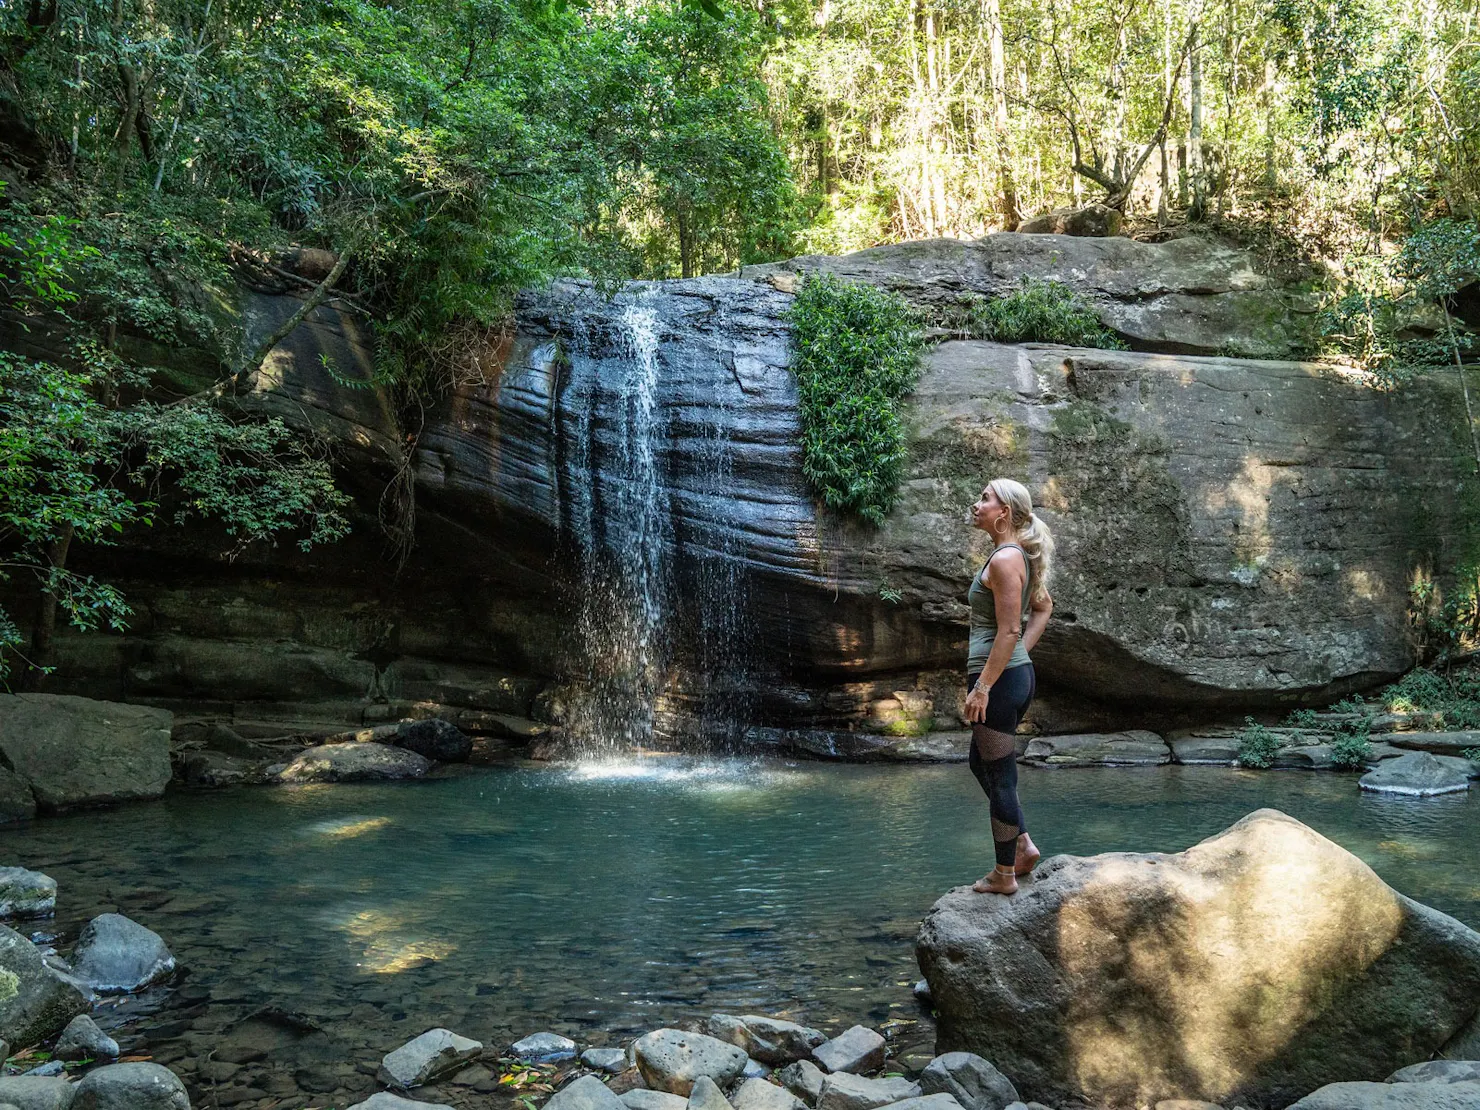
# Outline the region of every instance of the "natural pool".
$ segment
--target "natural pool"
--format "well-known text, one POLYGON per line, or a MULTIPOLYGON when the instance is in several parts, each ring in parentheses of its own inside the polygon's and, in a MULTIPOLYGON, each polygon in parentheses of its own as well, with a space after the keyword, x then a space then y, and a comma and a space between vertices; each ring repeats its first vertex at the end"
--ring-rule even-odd
MULTIPOLYGON (((92 915, 116 908, 162 934, 188 972, 179 986, 98 1015, 105 1026, 124 1023, 119 1039, 190 1076, 212 1060, 266 1054, 226 1077, 221 1105, 271 1104, 299 1089, 324 1105, 372 1083, 363 1066, 427 1027, 440 1024, 495 1045, 547 1028, 596 1044, 713 1011, 782 1013, 831 1030, 856 1022, 891 1026, 903 1045, 929 1050, 930 1026, 912 1000, 914 928, 935 897, 990 867, 990 837, 981 792, 963 766, 851 766, 659 758, 608 765, 494 767, 419 783, 272 788, 173 794, 163 802, 51 819, 0 836, 4 860, 47 871, 60 885, 56 931, 63 951, 92 915), (304 1016, 324 1032, 303 1036, 236 1023, 266 1006, 304 1016)), ((1360 794, 1350 776, 1169 767, 1155 769, 1023 770, 1023 795, 1031 829, 1046 853, 1181 849, 1262 806, 1281 808, 1357 853, 1398 889, 1480 928, 1480 802, 1472 793, 1416 801, 1360 794)))

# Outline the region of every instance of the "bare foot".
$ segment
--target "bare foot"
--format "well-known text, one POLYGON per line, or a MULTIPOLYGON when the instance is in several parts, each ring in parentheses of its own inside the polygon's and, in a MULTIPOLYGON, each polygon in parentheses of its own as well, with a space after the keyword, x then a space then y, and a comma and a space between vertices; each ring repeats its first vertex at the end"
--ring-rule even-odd
POLYGON ((995 869, 972 885, 973 891, 980 893, 991 893, 1009 895, 1018 892, 1018 884, 1014 875, 1011 871, 1004 871, 1000 869, 995 869))
POLYGON ((1041 858, 1041 854, 1026 832, 1019 835, 1017 839, 1014 869, 1015 874, 1020 876, 1029 874, 1036 866, 1041 858))

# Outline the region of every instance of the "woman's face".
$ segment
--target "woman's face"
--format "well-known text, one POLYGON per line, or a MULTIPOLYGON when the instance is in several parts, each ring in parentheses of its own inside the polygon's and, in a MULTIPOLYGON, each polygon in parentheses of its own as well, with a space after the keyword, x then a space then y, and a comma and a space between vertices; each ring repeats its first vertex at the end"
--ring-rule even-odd
POLYGON ((1008 507, 1004 505, 990 487, 985 487, 971 511, 971 523, 975 527, 993 534, 1000 531, 1005 515, 1010 513, 1008 507))

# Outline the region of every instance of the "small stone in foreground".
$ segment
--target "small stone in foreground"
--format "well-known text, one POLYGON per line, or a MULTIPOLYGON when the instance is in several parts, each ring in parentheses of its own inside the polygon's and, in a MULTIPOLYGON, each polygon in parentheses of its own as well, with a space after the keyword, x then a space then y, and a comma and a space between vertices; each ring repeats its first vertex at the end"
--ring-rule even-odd
POLYGON ((726 1014, 714 1014, 709 1018, 707 1031, 712 1036, 742 1048, 752 1058, 763 1063, 779 1066, 807 1057, 813 1048, 823 1043, 827 1037, 820 1031, 791 1022, 763 1015, 745 1015, 738 1017, 726 1014))
POLYGON ((965 1052, 950 1052, 937 1057, 923 1070, 919 1078, 920 1088, 924 1094, 948 1093, 967 1110, 1000 1110, 1020 1097, 1012 1083, 990 1062, 976 1054, 965 1052))
POLYGON ((527 1062, 550 1062, 572 1058, 576 1055, 577 1045, 573 1040, 550 1032, 540 1032, 525 1037, 511 1046, 511 1055, 517 1059, 527 1062))
POLYGON ((51 915, 55 910, 57 885, 54 879, 42 873, 14 866, 0 868, 0 918, 25 918, 51 915))
POLYGON ((1386 1083, 1443 1083, 1480 1082, 1480 1060, 1448 1059, 1440 1059, 1423 1062, 1400 1069, 1387 1078, 1386 1083))
POLYGON ((713 1079, 706 1075, 701 1075, 696 1079, 686 1104, 687 1110, 731 1110, 730 1105, 713 1079))
POLYGON ((922 1092, 920 1086, 911 1080, 903 1078, 871 1079, 845 1072, 838 1072, 828 1076, 823 1084, 817 1105, 818 1110, 873 1110, 919 1096, 922 1092))
POLYGON ((377 1076, 378 1080, 386 1085, 403 1089, 414 1088, 457 1069, 480 1054, 484 1048, 481 1043, 458 1035, 444 1028, 435 1028, 420 1035, 383 1057, 377 1076))
POLYGON ((1392 1083, 1344 1082, 1324 1086, 1289 1106, 1286 1110, 1480 1110, 1480 1082, 1442 1083, 1392 1083))
POLYGON ((788 1091, 762 1078, 756 1078, 745 1081, 733 1096, 732 1102, 735 1110, 805 1110, 806 1104, 788 1091))
POLYGON ((75 1086, 65 1078, 8 1076, 0 1078, 0 1103, 7 1103, 24 1110, 68 1110, 75 1096, 75 1086))
POLYGON ((115 1041, 102 1032, 90 1016, 84 1014, 74 1018, 62 1032, 53 1053, 56 1059, 66 1061, 89 1059, 116 1059, 119 1054, 119 1047, 115 1041))
POLYGON ((748 1058, 741 1075, 742 1079, 765 1078, 770 1074, 770 1067, 753 1058, 748 1058))
POLYGON ((616 1074, 627 1069, 627 1054, 623 1049, 609 1048, 591 1048, 580 1054, 581 1063, 592 1069, 616 1074))
POLYGON ((544 1110, 627 1110, 623 1102, 615 1095, 595 1075, 585 1075, 562 1087, 544 1104, 544 1110))
POLYGON ((189 1098, 181 1080, 165 1067, 153 1063, 137 1062, 107 1065, 90 1071, 76 1087, 71 1110, 190 1110, 189 1098))
POLYGON ((915 983, 912 992, 917 1001, 924 1005, 928 1006, 932 1003, 932 999, 929 986, 928 981, 922 978, 915 983))
POLYGON ((637 1088, 624 1093, 619 1098, 627 1110, 685 1110, 687 1101, 685 1097, 665 1092, 642 1088, 637 1088))
POLYGON ((389 1092, 378 1092, 361 1102, 354 1104, 348 1110, 453 1110, 449 1106, 413 1100, 399 1096, 389 1092))
POLYGON ((813 1058, 828 1072, 863 1072, 875 1070, 883 1066, 885 1057, 885 1039, 872 1029, 857 1025, 812 1050, 813 1058))
POLYGON ((708 1076, 718 1084, 727 1084, 742 1073, 747 1059, 746 1053, 736 1046, 706 1035, 665 1028, 646 1034, 634 1043, 634 1055, 644 1080, 651 1088, 685 1096, 691 1093, 694 1082, 701 1076, 708 1076))
POLYGON ((63 1076, 65 1072, 64 1063, 60 1060, 50 1060, 29 1069, 22 1073, 23 1076, 48 1077, 63 1076))
POLYGON ((817 1065, 808 1060, 802 1060, 783 1068, 778 1074, 778 1078, 792 1094, 809 1105, 815 1105, 827 1075, 817 1065))
POLYGON ((83 928, 72 956, 72 976, 100 993, 132 993, 140 991, 169 977, 175 971, 176 961, 160 936, 144 926, 120 914, 106 913, 94 918, 83 928))

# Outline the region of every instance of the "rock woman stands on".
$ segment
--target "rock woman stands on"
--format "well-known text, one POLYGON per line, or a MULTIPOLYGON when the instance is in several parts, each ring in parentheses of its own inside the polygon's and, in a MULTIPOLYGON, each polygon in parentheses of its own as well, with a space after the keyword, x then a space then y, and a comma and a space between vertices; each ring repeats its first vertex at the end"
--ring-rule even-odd
POLYGON ((1029 654, 1046 627, 1054 605, 1047 589, 1055 544, 1047 526, 1033 513, 1030 492, 1019 482, 998 478, 989 483, 972 509, 971 524, 991 536, 995 547, 981 571, 973 578, 968 595, 971 614, 966 707, 974 736, 968 765, 988 796, 997 867, 972 886, 979 893, 1013 894, 1019 888, 1015 876, 1028 874, 1041 856, 1028 834, 1017 794, 1016 730, 1034 696, 1036 681, 1029 654))

